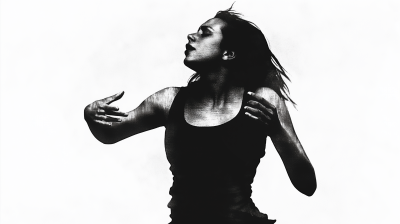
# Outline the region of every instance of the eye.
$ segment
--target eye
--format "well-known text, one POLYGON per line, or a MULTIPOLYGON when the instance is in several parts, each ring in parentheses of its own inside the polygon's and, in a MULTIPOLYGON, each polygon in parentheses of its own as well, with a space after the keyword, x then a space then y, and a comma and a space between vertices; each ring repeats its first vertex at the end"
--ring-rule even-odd
POLYGON ((198 31, 198 34, 204 37, 204 36, 208 36, 212 34, 211 31, 210 32, 207 28, 203 27, 200 27, 198 31))

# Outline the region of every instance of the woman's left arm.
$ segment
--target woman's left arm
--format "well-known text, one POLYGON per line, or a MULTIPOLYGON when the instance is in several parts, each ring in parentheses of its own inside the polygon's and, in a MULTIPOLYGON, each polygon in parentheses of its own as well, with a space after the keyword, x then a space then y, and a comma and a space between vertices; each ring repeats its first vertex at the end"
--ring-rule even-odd
POLYGON ((266 88, 260 88, 254 93, 248 93, 251 97, 245 108, 248 116, 265 126, 271 139, 283 162, 290 179, 295 188, 305 195, 310 196, 314 194, 317 184, 314 169, 301 144, 294 130, 291 119, 284 100, 277 95, 272 89, 266 88))

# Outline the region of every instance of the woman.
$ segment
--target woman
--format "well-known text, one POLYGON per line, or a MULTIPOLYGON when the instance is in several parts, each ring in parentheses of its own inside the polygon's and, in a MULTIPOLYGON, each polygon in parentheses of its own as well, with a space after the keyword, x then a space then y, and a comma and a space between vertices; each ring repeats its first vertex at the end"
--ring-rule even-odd
POLYGON ((189 82, 188 87, 175 87, 167 88, 155 93, 142 102, 138 107, 128 113, 120 112, 117 107, 110 104, 122 97, 123 92, 89 104, 85 109, 85 118, 92 133, 101 143, 112 144, 131 136, 161 126, 166 126, 165 145, 167 158, 171 165, 170 169, 174 177, 174 183, 170 190, 172 198, 168 205, 171 210, 171 224, 193 224, 197 223, 240 224, 272 223, 276 220, 269 220, 267 215, 260 212, 251 199, 251 186, 260 160, 264 155, 266 136, 270 137, 283 162, 292 183, 303 194, 311 196, 317 188, 314 170, 294 131, 284 100, 294 103, 286 93, 287 88, 282 77, 287 78, 283 68, 270 50, 263 34, 254 24, 243 19, 231 9, 216 13, 215 17, 202 24, 196 33, 189 34, 185 54, 184 64, 196 72, 189 82))

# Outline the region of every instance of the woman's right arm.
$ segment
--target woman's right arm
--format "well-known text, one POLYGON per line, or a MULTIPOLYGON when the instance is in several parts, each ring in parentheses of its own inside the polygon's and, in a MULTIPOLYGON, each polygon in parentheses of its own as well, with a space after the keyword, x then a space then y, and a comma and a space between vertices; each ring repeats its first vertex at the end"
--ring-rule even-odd
POLYGON ((179 87, 170 87, 159 91, 150 96, 146 99, 135 109, 127 113, 118 111, 118 107, 111 105, 110 104, 122 97, 124 92, 119 93, 114 95, 94 102, 85 107, 84 113, 84 117, 92 133, 96 139, 105 144, 112 144, 136 134, 165 125, 171 104, 179 90, 179 87))

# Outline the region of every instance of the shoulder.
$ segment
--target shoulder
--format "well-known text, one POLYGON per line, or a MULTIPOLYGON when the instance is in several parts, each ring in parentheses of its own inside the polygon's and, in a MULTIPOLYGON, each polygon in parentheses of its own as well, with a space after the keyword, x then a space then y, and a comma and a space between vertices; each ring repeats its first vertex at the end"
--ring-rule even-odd
POLYGON ((180 89, 180 87, 167 87, 156 92, 147 98, 146 100, 149 100, 154 102, 165 101, 163 102, 173 100, 179 91, 180 89))
POLYGON ((153 97, 167 99, 173 100, 179 91, 181 87, 168 87, 158 91, 152 95, 153 97))
POLYGON ((182 87, 167 87, 156 92, 147 98, 144 102, 145 104, 154 106, 155 107, 164 111, 168 111, 171 106, 173 101, 181 88, 182 87))
POLYGON ((276 107, 278 107, 284 103, 284 101, 273 89, 266 87, 260 87, 256 89, 255 90, 255 94, 263 98, 276 107))

